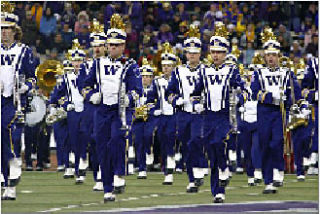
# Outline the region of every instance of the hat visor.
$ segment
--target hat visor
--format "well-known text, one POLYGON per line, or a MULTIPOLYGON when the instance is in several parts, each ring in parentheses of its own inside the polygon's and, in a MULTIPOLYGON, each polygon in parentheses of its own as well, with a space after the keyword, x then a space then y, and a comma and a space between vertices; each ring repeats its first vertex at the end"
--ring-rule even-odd
POLYGON ((17 24, 13 22, 3 21, 1 20, 0 26, 3 27, 13 27, 17 24))
POLYGON ((271 54, 276 53, 277 55, 280 51, 277 49, 267 49, 263 51, 265 52, 263 53, 267 54, 271 54))
POLYGON ((201 51, 201 49, 199 48, 185 48, 185 51, 189 53, 200 53, 201 51))
POLYGON ((175 64, 175 62, 171 60, 163 60, 162 59, 161 64, 175 64))
POLYGON ((227 49, 225 47, 217 46, 210 46, 210 51, 220 51, 227 52, 227 49))
POLYGON ((106 41, 104 40, 96 40, 98 41, 91 42, 91 46, 94 46, 92 47, 97 46, 105 45, 106 41))
POLYGON ((119 39, 107 39, 107 43, 110 44, 121 44, 125 43, 125 40, 119 39))
POLYGON ((141 76, 152 76, 154 75, 150 72, 141 72, 141 76))
POLYGON ((72 57, 71 60, 74 61, 83 61, 84 59, 84 57, 72 57))

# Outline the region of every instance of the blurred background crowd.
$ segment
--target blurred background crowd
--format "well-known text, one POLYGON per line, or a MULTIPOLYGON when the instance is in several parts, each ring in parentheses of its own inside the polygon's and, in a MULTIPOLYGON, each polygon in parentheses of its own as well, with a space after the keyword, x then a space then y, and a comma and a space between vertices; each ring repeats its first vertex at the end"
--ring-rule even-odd
MULTIPOLYGON (((105 26, 105 31, 108 30, 110 19, 113 13, 121 14, 126 24, 127 42, 125 54, 130 57, 140 61, 144 55, 150 59, 155 56, 158 49, 163 42, 168 41, 174 46, 178 55, 183 59, 183 45, 184 35, 189 24, 199 25, 203 44, 202 55, 206 57, 210 39, 214 29, 214 23, 221 20, 225 23, 230 34, 229 39, 231 44, 237 45, 242 52, 239 61, 246 65, 250 63, 255 51, 261 48, 260 33, 265 25, 271 26, 276 34, 281 45, 283 55, 290 57, 295 62, 301 57, 318 56, 318 3, 314 1, 287 2, 236 2, 232 1, 220 2, 141 2, 104 2, 100 1, 76 2, 52 1, 48 2, 38 1, 26 1, 24 2, 16 2, 15 14, 19 16, 19 24, 23 33, 22 42, 28 44, 34 51, 40 63, 46 59, 54 59, 63 60, 65 51, 71 47, 73 38, 78 38, 82 47, 89 50, 90 44, 89 40, 90 28, 90 23, 94 17, 105 26)), ((88 58, 92 53, 88 52, 88 58)))

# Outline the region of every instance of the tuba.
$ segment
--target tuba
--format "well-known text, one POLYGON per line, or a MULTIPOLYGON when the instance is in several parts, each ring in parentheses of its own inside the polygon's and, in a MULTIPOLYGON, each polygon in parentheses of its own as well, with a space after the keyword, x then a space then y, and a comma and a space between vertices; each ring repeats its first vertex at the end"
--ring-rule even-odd
MULTIPOLYGON (((29 110, 26 115, 26 123, 29 127, 33 127, 38 123, 42 121, 45 116, 47 111, 46 108, 46 102, 57 82, 58 77, 63 74, 63 65, 58 61, 52 60, 48 60, 38 66, 36 70, 37 84, 41 90, 41 94, 40 92, 34 89, 32 91, 32 95, 29 99, 29 110)), ((47 116, 46 122, 48 118, 47 116)))

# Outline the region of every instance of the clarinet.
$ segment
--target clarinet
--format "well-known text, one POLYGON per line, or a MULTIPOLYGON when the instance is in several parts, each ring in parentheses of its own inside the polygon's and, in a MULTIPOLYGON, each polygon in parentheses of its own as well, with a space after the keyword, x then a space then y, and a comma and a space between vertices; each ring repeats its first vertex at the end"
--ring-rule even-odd
POLYGON ((121 130, 128 130, 128 126, 126 120, 126 110, 125 99, 126 91, 126 87, 123 81, 121 81, 119 97, 119 112, 120 118, 122 123, 121 130))
POLYGON ((15 74, 15 79, 14 90, 13 99, 14 105, 18 106, 17 107, 16 114, 17 118, 17 122, 21 124, 25 123, 24 113, 22 111, 21 100, 21 96, 19 90, 21 82, 25 82, 25 76, 23 75, 18 75, 18 70, 15 74))

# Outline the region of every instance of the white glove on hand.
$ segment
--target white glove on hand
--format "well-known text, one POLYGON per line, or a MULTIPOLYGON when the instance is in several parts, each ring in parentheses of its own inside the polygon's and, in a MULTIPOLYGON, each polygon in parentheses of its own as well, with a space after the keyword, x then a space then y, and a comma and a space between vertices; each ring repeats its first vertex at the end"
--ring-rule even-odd
POLYGON ((242 113, 245 111, 245 108, 241 106, 240 108, 239 106, 239 112, 242 113))
POLYGON ((124 99, 125 97, 124 102, 125 107, 128 107, 130 102, 128 95, 125 95, 124 99))
POLYGON ((158 116, 161 115, 161 110, 155 110, 154 112, 154 116, 158 116))
POLYGON ((74 106, 74 104, 68 104, 67 107, 67 111, 71 111, 75 109, 74 106))
POLYGON ((179 106, 184 104, 184 102, 183 98, 179 97, 176 101, 176 105, 179 106))
POLYGON ((101 94, 98 92, 95 93, 91 95, 93 96, 91 96, 89 101, 92 103, 98 105, 96 104, 100 104, 101 100, 101 94))
POLYGON ((26 93, 28 89, 29 89, 27 85, 23 83, 19 89, 18 88, 18 93, 22 94, 26 93))
POLYGON ((200 112, 204 111, 203 105, 199 103, 197 105, 196 103, 194 107, 197 113, 202 113, 200 112))
POLYGON ((54 107, 50 107, 50 114, 53 115, 56 113, 57 109, 54 107))

